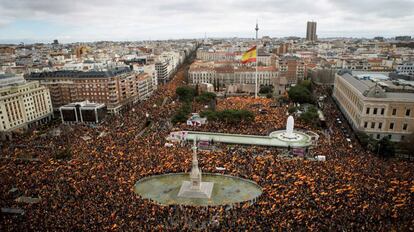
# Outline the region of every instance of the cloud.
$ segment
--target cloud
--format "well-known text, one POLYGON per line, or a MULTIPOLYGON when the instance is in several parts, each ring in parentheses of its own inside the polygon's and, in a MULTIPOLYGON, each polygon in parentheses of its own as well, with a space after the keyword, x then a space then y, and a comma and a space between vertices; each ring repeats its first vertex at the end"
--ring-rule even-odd
POLYGON ((60 26, 65 32, 57 32, 51 31, 49 40, 57 34, 65 38, 90 41, 107 39, 118 40, 161 39, 178 38, 203 37, 205 32, 210 36, 232 36, 253 37, 254 33, 253 29, 256 19, 259 19, 260 34, 274 36, 287 36, 291 35, 304 36, 307 20, 314 20, 318 22, 318 34, 322 36, 340 36, 345 30, 347 36, 352 35, 372 34, 389 36, 402 33, 407 34, 414 34, 414 0, 266 0, 155 0, 146 1, 126 0, 10 0, 0 0, 0 39, 9 39, 16 35, 4 33, 7 25, 12 26, 15 21, 34 21, 43 22, 47 25, 52 23, 60 26))
POLYGON ((389 18, 397 19, 406 16, 413 15, 414 9, 414 0, 332 0, 331 2, 338 8, 347 13, 360 16, 362 18, 369 16, 374 16, 380 18, 384 17, 389 18))

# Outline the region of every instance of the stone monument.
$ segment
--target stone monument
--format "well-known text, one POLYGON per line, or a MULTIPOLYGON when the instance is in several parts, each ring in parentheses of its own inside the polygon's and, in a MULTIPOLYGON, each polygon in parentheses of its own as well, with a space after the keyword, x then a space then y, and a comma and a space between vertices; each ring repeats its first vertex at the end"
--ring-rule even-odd
POLYGON ((211 196, 214 184, 213 182, 202 182, 202 173, 198 166, 197 151, 196 140, 194 139, 193 153, 192 164, 192 168, 190 174, 190 181, 183 181, 179 193, 178 192, 178 197, 189 198, 211 198, 211 196))

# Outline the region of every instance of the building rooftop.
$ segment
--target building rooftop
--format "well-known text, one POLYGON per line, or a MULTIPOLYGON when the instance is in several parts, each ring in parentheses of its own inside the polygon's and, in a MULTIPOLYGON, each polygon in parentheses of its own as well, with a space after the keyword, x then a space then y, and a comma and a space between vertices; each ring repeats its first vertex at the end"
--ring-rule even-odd
POLYGON ((12 85, 16 85, 23 84, 25 83, 25 79, 23 77, 14 75, 12 74, 0 74, 0 88, 12 85))
POLYGON ((74 78, 105 78, 117 76, 132 71, 127 67, 123 67, 121 68, 116 68, 111 70, 105 71, 86 71, 67 70, 48 72, 32 73, 27 76, 27 79, 33 79, 54 78, 69 78, 67 77, 74 78))
POLYGON ((409 83, 405 83, 397 81, 391 81, 390 79, 386 79, 370 78, 369 76, 365 76, 362 78, 349 74, 351 73, 346 73, 340 76, 350 84, 362 94, 366 97, 371 98, 377 98, 400 99, 414 101, 414 86, 409 83))
POLYGON ((104 104, 100 103, 95 103, 87 101, 81 101, 83 102, 78 102, 70 103, 66 105, 62 106, 62 108, 70 108, 79 106, 79 107, 95 109, 96 108, 100 108, 105 106, 104 104))

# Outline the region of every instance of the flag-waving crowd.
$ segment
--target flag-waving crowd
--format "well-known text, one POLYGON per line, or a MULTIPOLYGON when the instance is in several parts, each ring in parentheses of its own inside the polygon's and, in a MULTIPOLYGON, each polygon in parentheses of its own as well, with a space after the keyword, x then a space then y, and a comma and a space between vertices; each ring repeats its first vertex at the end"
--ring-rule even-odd
MULTIPOLYGON (((263 194, 254 205, 226 206, 200 208, 187 206, 161 206, 140 198, 133 191, 134 183, 145 176, 175 172, 189 172, 191 159, 189 146, 164 147, 165 139, 170 131, 167 121, 181 105, 175 99, 175 88, 183 84, 184 77, 182 69, 171 82, 161 87, 151 99, 134 106, 119 116, 110 118, 103 124, 95 128, 78 125, 70 127, 60 126, 63 135, 55 137, 33 132, 19 137, 11 144, 5 144, 1 150, 0 173, 0 207, 22 208, 26 213, 22 216, 1 215, 0 231, 132 231, 179 230, 188 231, 201 230, 250 231, 257 228, 263 231, 280 229, 288 231, 314 230, 319 231, 388 231, 392 230, 407 231, 414 229, 414 169, 412 163, 396 160, 382 160, 363 150, 354 139, 351 146, 345 139, 342 131, 335 127, 334 119, 341 116, 332 102, 326 101, 324 112, 331 128, 329 140, 321 132, 318 146, 312 149, 312 155, 326 155, 327 162, 317 162, 299 159, 278 159, 279 150, 260 147, 246 147, 219 145, 220 150, 199 154, 199 163, 204 172, 217 172, 215 167, 224 167, 223 173, 254 180, 263 188, 263 194), (25 196, 42 198, 38 204, 17 203, 10 192, 15 187, 25 196), (72 154, 71 160, 57 160, 52 154, 69 146, 72 154), (34 157, 39 161, 22 161, 16 157, 34 157), (168 104, 161 105, 165 97, 169 97, 168 104)), ((217 109, 242 109, 257 110, 257 105, 267 110, 267 114, 255 114, 255 122, 244 122, 237 126, 220 123, 210 123, 197 128, 178 125, 176 129, 194 129, 208 131, 266 135, 272 130, 285 128, 287 106, 270 107, 271 101, 267 99, 239 98, 219 99, 217 109)), ((320 132, 298 120, 297 127, 320 132)))

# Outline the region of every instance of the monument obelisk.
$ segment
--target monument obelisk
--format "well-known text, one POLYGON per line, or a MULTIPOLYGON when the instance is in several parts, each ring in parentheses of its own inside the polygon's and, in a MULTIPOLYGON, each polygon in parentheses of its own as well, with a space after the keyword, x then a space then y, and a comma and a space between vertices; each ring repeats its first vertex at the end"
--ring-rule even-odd
POLYGON ((189 198, 211 198, 211 196, 214 184, 213 182, 202 182, 202 171, 199 169, 198 164, 197 152, 196 139, 194 139, 194 144, 192 148, 193 149, 192 164, 192 168, 190 174, 190 181, 183 181, 180 190, 178 194, 178 197, 189 198))

